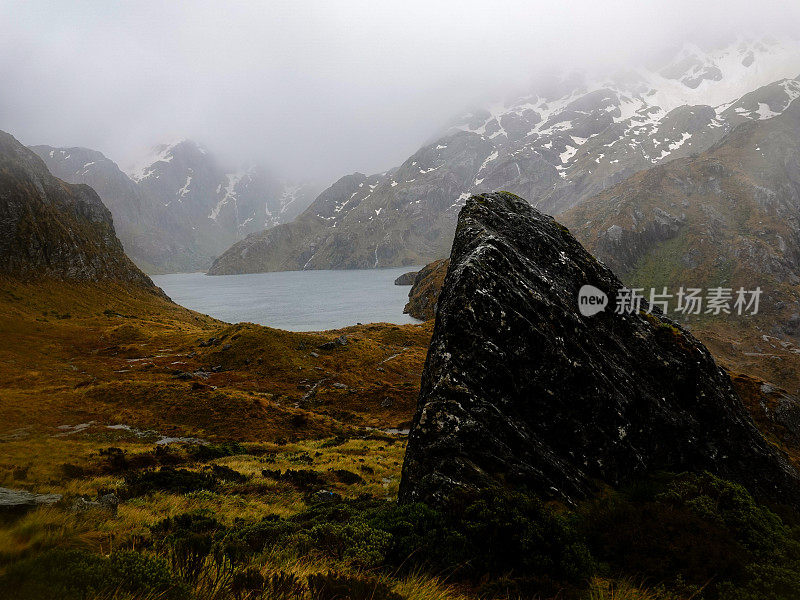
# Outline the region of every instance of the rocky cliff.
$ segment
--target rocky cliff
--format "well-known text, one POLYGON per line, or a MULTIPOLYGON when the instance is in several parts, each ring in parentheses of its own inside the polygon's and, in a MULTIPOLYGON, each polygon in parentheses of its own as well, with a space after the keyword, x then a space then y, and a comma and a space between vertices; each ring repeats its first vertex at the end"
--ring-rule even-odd
POLYGON ((142 286, 160 294, 150 279, 135 266, 125 254, 115 232, 111 215, 94 190, 86 185, 70 185, 54 177, 40 158, 7 133, 0 132, 0 270, 4 275, 29 279, 43 277, 84 281, 112 280, 142 286))
POLYGON ((616 487, 658 470, 709 470, 773 500, 796 503, 800 498, 800 475, 763 439, 736 393, 729 378, 694 337, 658 312, 616 310, 621 282, 578 243, 568 230, 509 192, 472 196, 460 213, 448 271, 439 300, 436 321, 402 473, 400 500, 442 504, 485 487, 502 486, 525 490, 570 503, 589 494, 597 481, 616 487), (597 297, 608 297, 606 309, 586 317, 579 311, 578 294, 583 285, 595 286, 597 297))

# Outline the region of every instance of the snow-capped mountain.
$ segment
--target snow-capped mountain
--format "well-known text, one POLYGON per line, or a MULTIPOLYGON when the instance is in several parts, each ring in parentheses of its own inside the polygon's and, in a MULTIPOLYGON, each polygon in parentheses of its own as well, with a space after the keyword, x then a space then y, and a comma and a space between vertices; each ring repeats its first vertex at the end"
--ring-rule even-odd
POLYGON ((251 166, 235 171, 225 168, 202 146, 190 140, 182 140, 176 143, 159 145, 125 173, 112 161, 99 152, 82 148, 54 148, 46 145, 31 148, 43 158, 53 174, 70 183, 86 183, 94 188, 111 211, 120 237, 127 252, 140 266, 152 272, 206 269, 214 257, 247 234, 291 220, 310 204, 319 190, 313 185, 283 181, 264 167, 251 166))
POLYGON ((450 247, 456 215, 471 193, 501 189, 517 193, 545 212, 558 214, 645 168, 707 150, 742 121, 771 118, 781 113, 800 93, 800 43, 791 40, 775 41, 739 40, 723 48, 706 50, 689 43, 661 63, 599 78, 572 74, 537 83, 530 94, 466 114, 396 169, 369 177, 357 174, 342 179, 292 223, 248 238, 235 245, 213 264, 211 274, 269 270, 329 268, 364 268, 422 263, 445 255, 450 247))

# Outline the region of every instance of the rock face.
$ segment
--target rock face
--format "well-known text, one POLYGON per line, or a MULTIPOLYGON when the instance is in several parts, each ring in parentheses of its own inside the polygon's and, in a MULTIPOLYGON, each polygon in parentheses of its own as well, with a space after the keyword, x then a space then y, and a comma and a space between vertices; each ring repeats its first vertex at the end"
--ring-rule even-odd
POLYGON ((348 175, 312 204, 295 222, 282 225, 280 232, 256 234, 227 251, 211 271, 226 274, 277 270, 365 268, 424 264, 448 254, 458 212, 472 192, 507 190, 523 196, 544 213, 559 214, 643 169, 707 150, 740 122, 766 119, 782 112, 800 93, 800 81, 796 80, 800 43, 737 43, 707 51, 689 44, 658 66, 594 80, 569 75, 550 81, 538 80, 527 95, 467 114, 394 169, 367 177, 359 174, 348 175), (341 183, 357 180, 345 194, 341 183))
POLYGON ((70 185, 54 177, 40 158, 7 133, 0 132, 0 273, 25 278, 51 277, 81 281, 111 280, 139 285, 160 294, 160 290, 128 258, 115 234, 111 214, 93 189, 86 185, 70 185))
POLYGON ((432 341, 423 373, 419 403, 410 434, 400 489, 400 500, 444 504, 488 486, 508 486, 571 503, 590 493, 596 480, 617 486, 657 470, 708 470, 779 502, 800 502, 800 475, 763 439, 734 390, 729 377, 715 363, 706 349, 690 334, 662 316, 642 312, 617 314, 615 308, 620 281, 595 259, 561 226, 509 192, 472 196, 460 214, 446 279, 441 293, 432 341), (605 311, 583 317, 576 302, 580 287, 591 284, 610 299, 605 311))

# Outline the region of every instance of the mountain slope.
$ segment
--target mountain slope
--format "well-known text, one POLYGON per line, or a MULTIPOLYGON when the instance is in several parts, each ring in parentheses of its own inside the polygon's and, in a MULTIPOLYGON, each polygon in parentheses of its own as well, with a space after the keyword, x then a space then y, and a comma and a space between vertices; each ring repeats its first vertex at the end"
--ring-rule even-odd
POLYGON ((800 393, 800 215, 800 101, 796 101, 781 115, 768 120, 742 123, 709 151, 694 158, 680 159, 636 175, 560 216, 560 220, 601 260, 611 267, 628 286, 661 292, 665 286, 673 296, 682 288, 724 288, 762 291, 757 315, 740 315, 731 301, 729 314, 709 314, 705 305, 700 314, 675 313, 677 298, 670 299, 671 316, 689 325, 729 369, 753 374, 786 388, 792 395, 800 393))
POLYGON ((445 253, 451 239, 450 231, 458 209, 453 200, 485 160, 492 147, 488 141, 473 134, 463 132, 452 135, 445 141, 424 147, 398 168, 384 175, 367 177, 357 173, 343 178, 320 195, 308 209, 293 222, 249 237, 231 248, 212 265, 209 274, 262 271, 336 268, 369 268, 381 266, 418 264, 430 256, 445 253))
POLYGON ((113 215, 118 236, 130 258, 143 268, 152 272, 161 271, 199 270, 208 264, 209 256, 197 250, 190 232, 161 202, 157 202, 136 183, 123 173, 115 163, 99 152, 83 148, 56 148, 48 146, 33 146, 32 150, 40 156, 53 174, 66 182, 87 184, 95 190, 113 215))
POLYGON ((754 288, 759 285, 764 291, 760 312, 775 318, 775 332, 797 332, 790 315, 800 311, 800 197, 800 101, 796 101, 782 114, 769 120, 742 123, 719 143, 698 157, 677 160, 638 174, 559 217, 593 253, 627 281, 643 287, 717 286, 754 288))
POLYGON ((93 187, 113 214, 120 238, 128 254, 145 269, 154 272, 190 271, 205 270, 215 256, 248 233, 291 220, 309 205, 318 189, 310 184, 295 184, 281 181, 264 168, 254 166, 230 173, 204 148, 188 139, 174 144, 161 144, 127 175, 115 163, 97 151, 81 148, 32 147, 55 175, 70 183, 84 183, 93 187))
POLYGON ((145 288, 160 293, 149 278, 136 267, 124 253, 122 246, 116 236, 111 215, 94 190, 85 185, 70 185, 52 176, 41 159, 7 133, 0 132, 0 259, 0 270, 4 275, 27 279, 47 277, 70 280, 89 281, 112 280, 145 288))
POLYGON ((287 184, 262 167, 249 166, 234 172, 225 169, 214 156, 203 147, 189 140, 183 140, 177 143, 157 146, 153 155, 143 160, 144 165, 131 171, 131 178, 150 196, 159 200, 180 221, 190 226, 202 247, 212 255, 220 254, 232 243, 249 233, 261 230, 293 218, 309 204, 315 191, 313 186, 287 184))
POLYGON ((795 43, 739 42, 719 50, 705 51, 689 45, 664 64, 595 80, 573 76, 540 83, 532 94, 482 110, 474 111, 449 128, 440 138, 419 150, 398 168, 365 179, 345 197, 339 198, 332 213, 326 201, 316 202, 280 234, 257 234, 233 247, 211 268, 211 274, 294 269, 363 268, 417 264, 447 255, 458 211, 472 191, 503 189, 518 193, 544 212, 558 214, 645 168, 706 150, 742 121, 768 118, 781 113, 800 93, 800 81, 793 79, 800 70, 800 47, 795 43))

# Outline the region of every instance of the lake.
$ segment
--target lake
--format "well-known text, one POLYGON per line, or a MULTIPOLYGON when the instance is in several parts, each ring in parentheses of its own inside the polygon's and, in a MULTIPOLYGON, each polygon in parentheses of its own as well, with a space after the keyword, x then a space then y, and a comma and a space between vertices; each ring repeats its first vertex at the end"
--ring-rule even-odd
POLYGON ((183 273, 152 276, 152 280, 176 302, 188 308, 230 323, 249 322, 292 331, 314 331, 339 328, 359 323, 387 322, 399 324, 420 322, 402 313, 411 286, 396 286, 393 281, 403 273, 422 267, 410 267, 359 270, 317 270, 214 276, 208 276, 202 273, 183 273))

